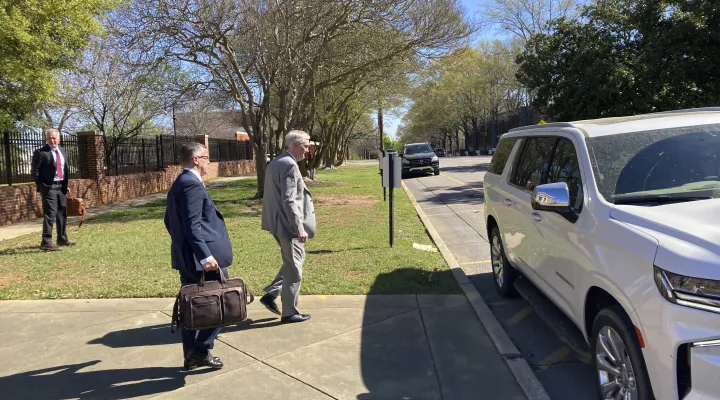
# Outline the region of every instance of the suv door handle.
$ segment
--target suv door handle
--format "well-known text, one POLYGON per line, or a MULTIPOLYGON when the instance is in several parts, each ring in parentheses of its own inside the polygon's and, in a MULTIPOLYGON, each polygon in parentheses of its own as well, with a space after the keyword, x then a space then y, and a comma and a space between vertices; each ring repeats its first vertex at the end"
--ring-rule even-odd
POLYGON ((537 222, 542 221, 542 216, 539 214, 535 212, 531 213, 532 218, 537 222))
POLYGON ((506 199, 505 198, 504 203, 507 206, 511 206, 513 203, 513 201, 509 199, 506 199))

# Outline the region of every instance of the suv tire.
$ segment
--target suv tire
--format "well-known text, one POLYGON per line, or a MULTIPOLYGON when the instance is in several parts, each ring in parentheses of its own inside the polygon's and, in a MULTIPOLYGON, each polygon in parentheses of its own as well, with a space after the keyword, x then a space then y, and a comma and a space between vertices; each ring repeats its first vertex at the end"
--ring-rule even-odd
POLYGON ((434 175, 436 176, 440 174, 440 170, 439 168, 434 170, 434 175))
POLYGON ((492 267, 493 271, 495 287, 502 296, 507 297, 517 297, 518 294, 515 288, 514 283, 520 273, 513 267, 507 259, 504 252, 504 248, 498 227, 496 226, 492 229, 490 238, 491 254, 492 267))
POLYGON ((591 350, 595 355, 593 359, 593 366, 596 372, 596 388, 600 399, 616 398, 618 391, 633 390, 633 399, 644 400, 654 399, 653 393, 640 345, 632 323, 627 316, 619 306, 613 306, 601 310, 595 318, 592 333, 591 350), (609 390, 604 392, 602 386, 603 382, 609 390), (610 368, 616 371, 610 373, 610 368))

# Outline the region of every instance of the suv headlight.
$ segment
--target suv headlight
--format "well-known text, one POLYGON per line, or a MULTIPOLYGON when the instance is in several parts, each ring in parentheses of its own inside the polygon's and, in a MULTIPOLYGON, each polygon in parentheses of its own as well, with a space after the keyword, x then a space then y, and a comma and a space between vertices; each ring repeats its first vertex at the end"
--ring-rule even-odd
POLYGON ((720 281, 700 278, 690 277, 669 272, 654 266, 654 276, 655 282, 661 294, 669 301, 676 304, 712 312, 720 313, 720 281))
POLYGON ((431 160, 431 162, 435 162, 438 161, 438 157, 437 156, 433 156, 431 160))
POLYGON ((405 158, 402 158, 402 163, 405 164, 410 164, 410 161, 405 158))

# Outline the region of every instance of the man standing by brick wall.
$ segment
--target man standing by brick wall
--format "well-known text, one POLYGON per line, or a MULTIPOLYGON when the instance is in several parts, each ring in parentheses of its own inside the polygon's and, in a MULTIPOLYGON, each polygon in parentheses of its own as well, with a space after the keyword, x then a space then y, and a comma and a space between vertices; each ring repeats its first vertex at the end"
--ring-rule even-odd
POLYGON ((37 187, 37 192, 41 193, 44 217, 42 240, 40 248, 46 251, 59 251, 61 246, 71 246, 75 244, 69 241, 66 233, 67 217, 67 197, 69 177, 69 171, 67 161, 67 152, 59 146, 60 136, 58 129, 47 129, 46 134, 46 145, 34 151, 32 161, 32 175, 37 187), (57 221, 57 244, 53 244, 52 239, 53 226, 57 221))

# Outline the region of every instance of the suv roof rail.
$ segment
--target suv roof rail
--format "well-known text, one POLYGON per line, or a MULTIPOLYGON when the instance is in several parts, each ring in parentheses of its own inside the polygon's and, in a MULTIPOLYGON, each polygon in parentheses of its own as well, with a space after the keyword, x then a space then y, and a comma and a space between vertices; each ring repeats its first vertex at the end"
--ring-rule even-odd
POLYGON ((676 110, 662 111, 651 113, 654 114, 667 114, 678 113, 701 112, 720 112, 720 107, 699 107, 701 108, 682 109, 676 110))
POLYGON ((545 128, 551 128, 555 127, 558 128, 563 127, 561 128, 576 127, 572 123, 568 122, 553 122, 555 123, 537 124, 524 126, 511 129, 507 132, 509 133, 526 130, 530 129, 545 128))

